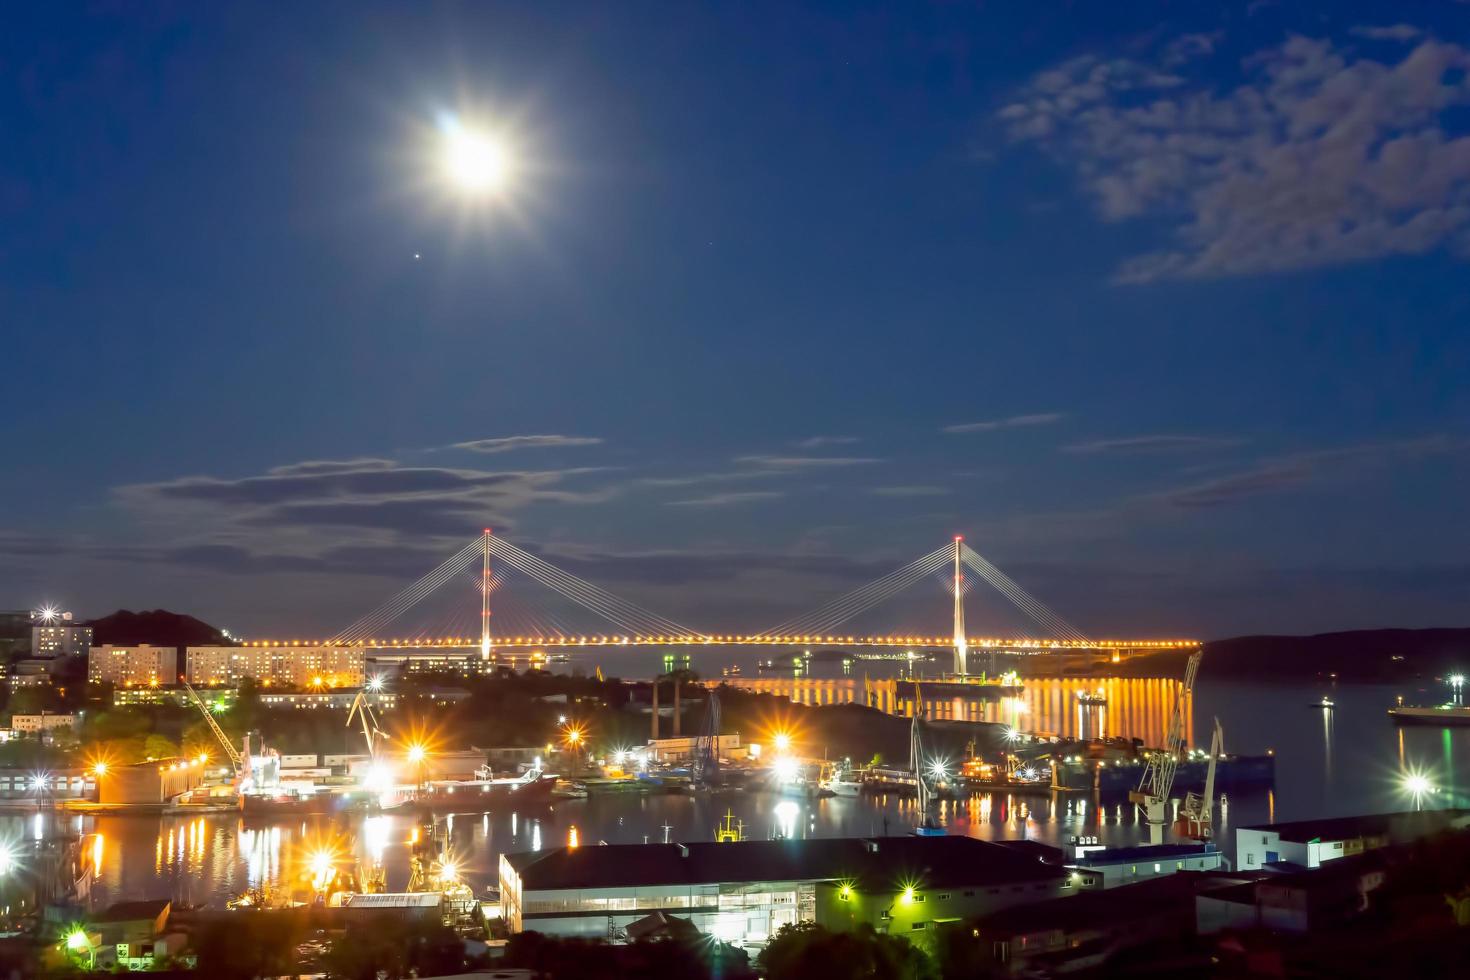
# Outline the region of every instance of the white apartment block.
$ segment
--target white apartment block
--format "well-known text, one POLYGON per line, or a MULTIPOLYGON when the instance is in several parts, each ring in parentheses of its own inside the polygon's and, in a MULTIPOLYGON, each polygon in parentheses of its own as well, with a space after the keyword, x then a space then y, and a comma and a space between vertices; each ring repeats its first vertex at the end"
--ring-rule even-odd
POLYGON ((189 646, 186 651, 186 677, 189 683, 200 686, 236 686, 247 677, 266 687, 301 688, 360 688, 365 682, 365 651, 359 647, 258 646, 189 646))
POLYGON ((74 728, 77 721, 77 715, 69 714, 16 714, 12 716, 11 727, 17 732, 34 733, 62 728, 74 728))
POLYGON ((157 647, 145 644, 137 646, 104 645, 91 647, 89 659, 89 681, 96 683, 109 682, 117 686, 165 686, 177 683, 177 650, 173 647, 157 647))
POLYGON ((58 625, 60 626, 33 626, 31 630, 31 657, 36 658, 54 658, 59 656, 84 655, 89 653, 93 635, 92 627, 88 626, 58 625))

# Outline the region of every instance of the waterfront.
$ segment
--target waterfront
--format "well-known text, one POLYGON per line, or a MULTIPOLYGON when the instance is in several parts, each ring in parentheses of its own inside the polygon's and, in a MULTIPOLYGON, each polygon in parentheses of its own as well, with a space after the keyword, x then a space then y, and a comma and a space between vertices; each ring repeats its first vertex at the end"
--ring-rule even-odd
MULTIPOLYGON (((1425 805, 1463 804, 1464 776, 1456 771, 1470 755, 1470 730, 1396 729, 1383 713, 1401 691, 1370 685, 1332 689, 1337 707, 1328 713, 1309 707, 1327 688, 1202 682, 1193 702, 1196 744, 1215 715, 1222 720, 1229 752, 1275 752, 1278 777, 1274 791, 1230 796, 1218 814, 1222 840, 1230 851, 1232 828, 1254 823, 1402 809, 1413 805, 1401 790, 1400 773, 1422 770, 1441 791, 1425 805)), ((467 878, 479 888, 494 885, 499 853, 562 845, 574 826, 582 846, 663 840, 708 840, 727 809, 744 822, 748 837, 864 835, 905 832, 915 823, 914 801, 892 797, 834 798, 806 803, 762 793, 732 793, 705 797, 623 794, 564 801, 530 813, 459 813, 452 818, 450 842, 467 878)), ((321 829, 299 820, 245 826, 235 814, 216 813, 190 817, 58 816, 70 829, 97 835, 88 842, 102 867, 93 896, 100 902, 157 897, 217 907, 248 888, 278 881, 303 857, 306 841, 320 841, 321 829)), ((1073 834, 1092 834, 1111 844, 1135 843, 1141 838, 1130 804, 1111 800, 1101 808, 1083 794, 1017 797, 991 793, 941 807, 941 818, 952 832, 988 839, 1025 837, 1057 844, 1073 834)), ((390 889, 407 884, 410 822, 402 816, 359 817, 337 825, 361 859, 382 861, 390 889)), ((1052 686, 1078 684, 1072 680, 1026 679, 1036 694, 1027 713, 1028 728, 1061 730, 1077 708, 1050 694, 1052 686)), ((1169 686, 1131 681, 1103 681, 1111 708, 1148 717, 1155 708, 1126 701, 1133 690, 1145 701, 1163 698, 1169 686)), ((7 838, 27 837, 45 829, 32 814, 0 817, 7 838)))

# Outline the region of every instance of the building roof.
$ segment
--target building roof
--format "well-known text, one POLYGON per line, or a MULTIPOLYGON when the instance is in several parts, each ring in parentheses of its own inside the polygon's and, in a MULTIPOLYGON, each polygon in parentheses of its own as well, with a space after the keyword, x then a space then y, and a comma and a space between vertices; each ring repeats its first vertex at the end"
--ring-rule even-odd
POLYGON ((1242 827, 1236 831, 1276 832, 1281 840, 1297 843, 1307 843, 1314 840, 1331 841, 1347 840, 1363 836, 1388 834, 1398 839, 1407 839, 1470 824, 1470 810, 1462 809, 1412 811, 1319 819, 1242 827))
POLYGON ((1192 898, 1197 888, 1198 877, 1188 872, 1180 872, 1106 890, 1082 890, 1073 895, 1008 908, 981 919, 977 926, 986 937, 1021 935, 1055 929, 1068 930, 1091 926, 1102 927, 1117 921, 1157 916, 1171 910, 1180 914, 1194 915, 1192 898))
POLYGON ((117 903, 91 918, 93 923, 106 923, 150 920, 156 920, 171 904, 169 899, 158 899, 117 903))
POLYGON ((730 883, 735 882, 845 880, 864 890, 885 891, 913 881, 923 888, 1059 879, 1068 872, 997 844, 964 837, 948 836, 823 839, 594 846, 508 854, 504 858, 519 875, 525 891, 730 883))
POLYGON ((344 897, 343 907, 353 909, 438 908, 443 902, 443 894, 435 892, 423 892, 419 893, 393 893, 355 894, 344 897))
POLYGON ((1084 868, 1104 865, 1137 863, 1179 859, 1221 853, 1212 844, 1177 844, 1143 845, 1125 848, 1111 848, 1086 853, 1073 861, 1073 866, 1084 868))

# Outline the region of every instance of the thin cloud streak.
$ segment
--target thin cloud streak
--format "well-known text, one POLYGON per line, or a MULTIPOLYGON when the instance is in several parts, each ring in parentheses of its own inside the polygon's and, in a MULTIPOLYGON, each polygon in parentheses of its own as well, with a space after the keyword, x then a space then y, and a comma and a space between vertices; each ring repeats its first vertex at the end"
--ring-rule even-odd
POLYGON ((555 434, 525 435, 481 439, 455 443, 446 448, 458 449, 483 454, 495 454, 533 448, 560 448, 599 445, 605 441, 599 437, 574 436, 555 434))
POLYGON ((961 434, 989 432, 1012 428, 1038 426, 1056 423, 1065 417, 1064 413, 1050 412, 1021 415, 1000 419, 948 425, 942 427, 941 431, 951 434, 961 434))
POLYGON ((1142 435, 1138 436, 1094 440, 1062 446, 1060 451, 1078 454, 1136 454, 1189 452, 1232 447, 1242 444, 1243 440, 1237 438, 1188 435, 1142 435))
POLYGON ((666 506, 691 507, 722 507, 776 499, 786 496, 782 491, 742 491, 709 495, 704 497, 666 502, 666 506))

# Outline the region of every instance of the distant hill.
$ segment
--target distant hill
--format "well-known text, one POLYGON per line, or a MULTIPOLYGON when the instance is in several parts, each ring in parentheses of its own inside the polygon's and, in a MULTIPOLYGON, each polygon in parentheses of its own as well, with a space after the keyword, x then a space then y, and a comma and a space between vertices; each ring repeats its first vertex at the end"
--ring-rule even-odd
MULTIPOLYGON (((1210 676, 1257 680, 1294 680, 1324 678, 1335 673, 1339 680, 1367 682, 1394 682, 1431 678, 1459 671, 1470 672, 1470 628, 1438 628, 1430 629, 1384 629, 1349 631, 1302 636, 1274 635, 1245 636, 1206 642, 1202 670, 1210 676)), ((1126 664, 1125 674, 1138 676, 1180 673, 1185 656, 1176 652, 1138 657, 1126 664)))
POLYGON ((139 611, 120 610, 107 616, 95 619, 86 624, 93 627, 93 644, 131 645, 148 644, 159 646, 219 645, 227 642, 220 630, 193 617, 164 610, 139 611))

